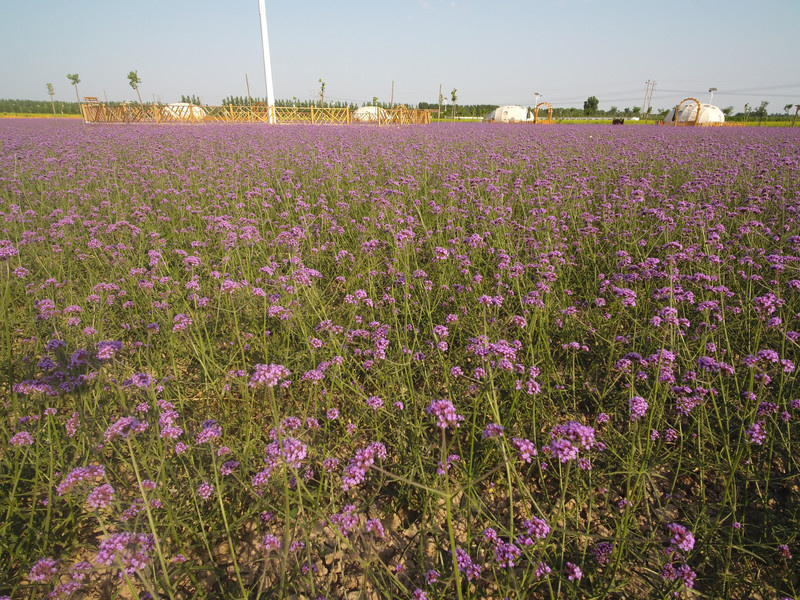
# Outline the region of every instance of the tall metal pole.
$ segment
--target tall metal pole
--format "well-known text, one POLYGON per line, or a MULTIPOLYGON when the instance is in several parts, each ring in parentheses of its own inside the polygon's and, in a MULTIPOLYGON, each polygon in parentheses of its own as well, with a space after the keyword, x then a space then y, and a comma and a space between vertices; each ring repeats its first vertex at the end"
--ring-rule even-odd
POLYGON ((261 30, 264 65, 266 83, 267 103, 269 114, 269 123, 275 124, 275 102, 269 48, 267 25, 265 6, 265 0, 259 0, 259 10, 261 30))

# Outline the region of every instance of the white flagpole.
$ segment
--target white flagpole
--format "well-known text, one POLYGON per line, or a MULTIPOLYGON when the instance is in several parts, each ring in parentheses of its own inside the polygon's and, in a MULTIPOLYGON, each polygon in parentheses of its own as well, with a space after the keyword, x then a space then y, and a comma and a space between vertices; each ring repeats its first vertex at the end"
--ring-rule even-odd
POLYGON ((263 53, 265 76, 266 81, 267 103, 269 114, 269 123, 275 124, 275 111, 274 104, 275 102, 269 48, 265 4, 265 0, 259 0, 259 11, 261 28, 263 53))

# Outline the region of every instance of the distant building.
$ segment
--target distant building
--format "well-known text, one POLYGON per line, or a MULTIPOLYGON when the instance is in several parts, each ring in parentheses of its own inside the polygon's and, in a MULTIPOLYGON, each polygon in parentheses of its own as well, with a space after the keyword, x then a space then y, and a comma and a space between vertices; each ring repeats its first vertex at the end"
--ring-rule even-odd
POLYGON ((495 122, 504 123, 525 122, 532 121, 533 117, 528 117, 529 112, 528 108, 515 105, 508 105, 499 107, 486 115, 483 119, 484 122, 495 122))
MULTIPOLYGON (((715 124, 717 123, 722 124, 725 120, 725 115, 719 107, 709 104, 700 104, 699 106, 693 101, 684 101, 680 107, 680 111, 677 116, 677 124, 688 124, 696 122, 697 125, 715 124)), ((664 119, 664 124, 675 124, 675 108, 673 108, 664 119)))

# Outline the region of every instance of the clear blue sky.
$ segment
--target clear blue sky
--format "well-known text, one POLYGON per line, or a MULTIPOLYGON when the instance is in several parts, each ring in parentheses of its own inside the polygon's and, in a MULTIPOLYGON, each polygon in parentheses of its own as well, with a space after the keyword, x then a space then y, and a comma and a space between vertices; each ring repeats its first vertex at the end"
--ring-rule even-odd
MULTIPOLYGON (((700 0, 656 3, 626 0, 414 0, 266 1, 275 93, 278 98, 318 99, 320 77, 326 84, 326 99, 363 103, 374 97, 388 103, 395 81, 395 103, 436 102, 440 83, 447 99, 456 87, 459 104, 533 104, 536 91, 555 106, 581 106, 588 95, 598 96, 601 108, 642 106, 647 80, 657 81, 652 107, 668 107, 691 95, 707 103, 709 87, 717 87, 713 104, 741 111, 746 102, 753 107, 768 99, 770 112, 782 112, 785 104, 800 104, 800 0, 700 0)), ((136 100, 125 75, 138 69, 143 97, 170 103, 192 93, 208 104, 216 104, 229 94, 247 96, 246 74, 253 97, 266 95, 257 0, 172 0, 102 1, 4 0, 0 18, 0 98, 48 99, 46 83, 53 82, 58 100, 74 100, 75 94, 65 74, 80 74, 79 94, 114 100, 136 100)))

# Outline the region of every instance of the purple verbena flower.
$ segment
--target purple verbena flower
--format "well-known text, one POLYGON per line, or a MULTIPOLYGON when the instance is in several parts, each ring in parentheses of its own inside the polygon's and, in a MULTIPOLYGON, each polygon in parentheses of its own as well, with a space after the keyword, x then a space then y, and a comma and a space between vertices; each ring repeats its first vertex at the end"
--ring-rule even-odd
POLYGON ((258 363, 255 367, 255 372, 251 378, 249 383, 250 387, 256 387, 262 385, 269 387, 274 387, 279 384, 281 380, 287 378, 290 374, 289 370, 282 365, 274 364, 267 365, 258 363))
POLYGON ((426 409, 427 412, 436 418, 438 426, 443 429, 450 427, 456 428, 460 427, 460 422, 464 420, 463 416, 457 414, 455 408, 451 402, 447 400, 435 400, 426 409))
POLYGON ((673 546, 686 553, 691 552, 695 544, 695 540, 691 532, 685 527, 677 523, 672 523, 667 526, 673 535, 670 541, 673 546))
POLYGON ((48 557, 39 560, 34 564, 29 573, 29 580, 33 582, 44 582, 48 581, 58 573, 58 560, 48 557))
POLYGON ((146 567, 150 561, 149 553, 155 548, 155 538, 150 534, 124 532, 111 535, 101 542, 95 559, 96 564, 111 566, 116 566, 129 575, 146 567))
POLYGON ((633 396, 629 401, 629 409, 631 421, 640 421, 642 417, 644 417, 649 406, 645 399, 639 396, 633 396))

